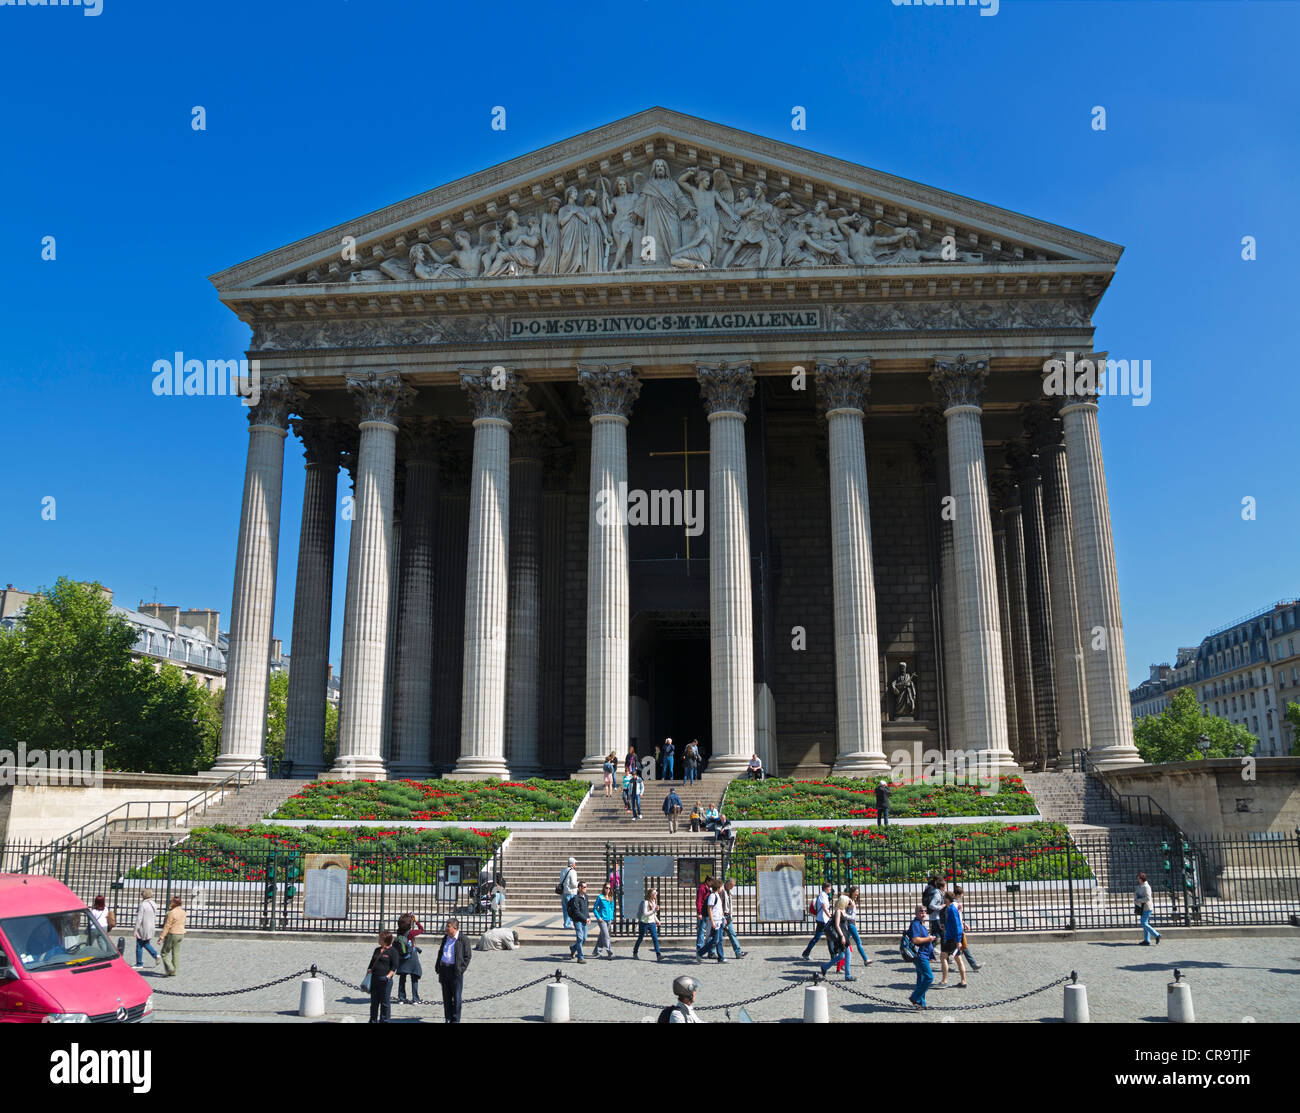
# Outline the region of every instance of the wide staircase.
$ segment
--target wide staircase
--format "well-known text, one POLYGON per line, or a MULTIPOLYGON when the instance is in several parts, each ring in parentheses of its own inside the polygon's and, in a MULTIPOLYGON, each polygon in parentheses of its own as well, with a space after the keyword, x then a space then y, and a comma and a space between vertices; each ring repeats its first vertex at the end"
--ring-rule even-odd
POLYGON ((1147 851, 1152 841, 1162 838, 1161 829, 1127 823, 1102 784, 1093 776, 1080 772, 1023 773, 1025 786, 1033 796, 1044 819, 1065 824, 1076 843, 1083 850, 1100 885, 1113 893, 1132 890, 1137 872, 1151 868, 1147 851))
POLYGON ((611 844, 616 850, 630 844, 682 853, 697 848, 704 852, 716 843, 711 832, 691 833, 688 817, 695 802, 718 804, 732 778, 718 774, 706 775, 687 787, 679 781, 647 781, 642 801, 642 818, 636 821, 623 805, 620 787, 612 797, 604 797, 602 778, 596 777, 591 796, 571 831, 516 832, 505 850, 501 871, 506 882, 508 913, 546 913, 560 916, 560 902, 554 891, 569 857, 574 856, 579 879, 588 882, 588 896, 593 899, 607 878, 606 845, 611 844), (684 803, 676 834, 670 836, 662 805, 671 784, 684 803))

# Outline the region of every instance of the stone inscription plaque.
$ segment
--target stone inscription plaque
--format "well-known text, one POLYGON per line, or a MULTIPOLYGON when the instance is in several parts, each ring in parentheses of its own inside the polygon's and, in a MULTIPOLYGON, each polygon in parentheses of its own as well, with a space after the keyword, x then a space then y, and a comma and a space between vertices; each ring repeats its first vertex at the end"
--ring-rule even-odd
POLYGON ((515 317, 508 321, 507 335, 510 339, 630 335, 634 336, 686 334, 817 331, 824 328, 821 309, 768 310, 696 309, 689 312, 632 312, 621 314, 572 315, 515 317))

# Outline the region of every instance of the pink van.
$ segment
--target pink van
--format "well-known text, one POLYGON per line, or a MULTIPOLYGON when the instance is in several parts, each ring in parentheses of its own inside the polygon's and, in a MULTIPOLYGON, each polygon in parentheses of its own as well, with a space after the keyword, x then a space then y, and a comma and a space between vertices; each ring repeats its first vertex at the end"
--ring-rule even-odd
POLYGON ((78 896, 54 878, 0 873, 0 1022, 136 1022, 153 1020, 153 1000, 148 983, 127 964, 78 896))

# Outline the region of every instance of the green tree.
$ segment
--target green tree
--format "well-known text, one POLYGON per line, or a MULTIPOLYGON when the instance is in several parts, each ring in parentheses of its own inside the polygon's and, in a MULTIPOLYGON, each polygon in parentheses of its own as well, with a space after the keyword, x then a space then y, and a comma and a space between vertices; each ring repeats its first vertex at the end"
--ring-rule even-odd
POLYGON ((289 684, 288 672, 274 672, 269 676, 266 720, 265 753, 269 769, 283 757, 287 712, 287 700, 289 684))
POLYGON ((1300 756, 1300 703, 1292 701, 1287 704, 1284 717, 1292 726, 1294 739, 1291 751, 1291 756, 1300 756))
POLYGON ((1238 745, 1246 755, 1252 753, 1258 741, 1244 726, 1202 712, 1191 688, 1183 688, 1175 693, 1169 707, 1159 715, 1144 717, 1136 722, 1134 732, 1136 745, 1143 760, 1149 763, 1165 763, 1198 759, 1203 757, 1218 758, 1235 756, 1238 745), (1197 744, 1201 735, 1207 736, 1210 743, 1209 753, 1203 755, 1197 744))
POLYGON ((323 752, 327 768, 333 765, 337 755, 338 739, 339 717, 338 709, 336 705, 327 701, 325 715, 325 734, 323 752))

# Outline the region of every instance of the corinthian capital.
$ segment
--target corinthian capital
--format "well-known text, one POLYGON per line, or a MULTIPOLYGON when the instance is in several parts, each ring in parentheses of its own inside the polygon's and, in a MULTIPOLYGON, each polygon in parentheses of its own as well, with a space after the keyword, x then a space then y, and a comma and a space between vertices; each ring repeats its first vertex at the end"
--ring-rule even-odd
POLYGON ((396 372, 346 376, 347 389, 356 397, 359 420, 396 424, 398 413, 416 397, 416 391, 405 384, 396 372))
POLYGON ((407 461, 428 462, 438 462, 443 442, 446 436, 445 422, 437 417, 415 417, 402 420, 399 425, 398 442, 402 455, 407 461))
POLYGON ((543 461, 560 444, 551 422, 541 413, 527 413, 521 415, 512 423, 511 438, 511 458, 516 459, 525 459, 543 461))
POLYGON ((731 363, 722 361, 713 365, 697 364, 697 375, 706 411, 710 415, 721 412, 737 412, 745 415, 756 384, 750 362, 731 363))
POLYGON ((982 396, 988 373, 988 359, 968 360, 965 355, 959 355, 954 358, 935 357, 930 378, 932 387, 948 408, 959 406, 980 406, 982 396))
POLYGON ((1063 449, 1063 429, 1057 418, 1054 407, 1048 402, 1038 402, 1025 405, 1021 408, 1022 422, 1031 446, 1036 453, 1042 454, 1063 449))
POLYGON ((641 384, 629 366, 600 365, 596 366, 580 366, 578 370, 579 380, 589 410, 593 418, 603 416, 629 417, 633 404, 639 396, 641 384))
POLYGON ((842 409, 865 410, 870 386, 871 369, 869 359, 863 359, 852 362, 843 356, 832 362, 818 362, 816 366, 815 379, 822 406, 826 412, 842 409))
POLYGON ((346 430, 345 423, 338 419, 309 415, 291 419, 290 423, 296 436, 302 441, 306 465, 333 464, 337 466, 344 442, 346 430))
POLYGON ((474 420, 495 419, 509 422, 526 392, 526 384, 514 373, 499 365, 485 368, 480 371, 461 371, 460 385, 467 393, 474 420))
POLYGON ((248 417, 250 426, 272 426, 285 431, 288 426, 288 416, 290 412, 297 409, 306 398, 306 394, 296 389, 287 376, 275 376, 262 385, 257 403, 249 408, 248 417))

